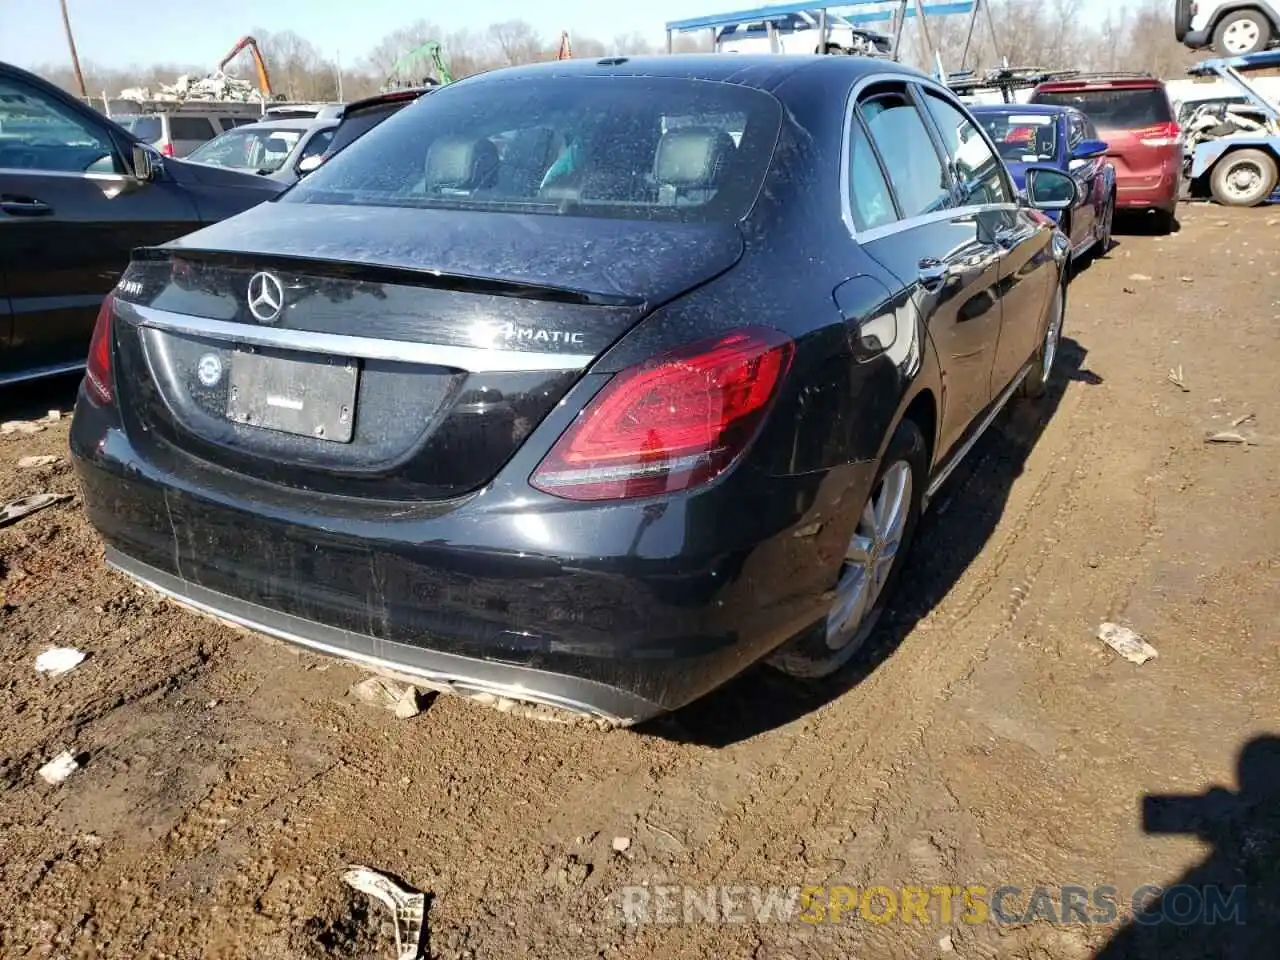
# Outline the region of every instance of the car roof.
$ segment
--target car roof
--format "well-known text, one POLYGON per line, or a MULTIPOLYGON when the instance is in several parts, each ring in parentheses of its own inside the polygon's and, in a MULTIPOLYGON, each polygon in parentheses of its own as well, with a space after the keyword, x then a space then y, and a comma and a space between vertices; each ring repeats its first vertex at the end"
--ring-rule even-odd
POLYGON ((332 118, 319 120, 306 118, 294 118, 263 121, 240 125, 227 132, 261 130, 267 131, 276 130, 295 130, 306 131, 316 127, 335 127, 338 121, 332 118))
POLYGON ((1048 81, 1041 83, 1036 87, 1035 92, 1069 92, 1093 90, 1122 89, 1165 89, 1165 82, 1159 78, 1148 75, 1119 75, 1103 74, 1101 75, 1084 75, 1076 78, 1048 81))
POLYGON ((1067 105, 1023 103, 989 103, 969 105, 970 111, 976 113, 1031 113, 1045 115, 1064 116, 1081 112, 1077 108, 1067 105))
POLYGON ((734 83, 769 91, 802 70, 824 70, 841 73, 850 78, 885 73, 912 79, 928 78, 918 70, 881 58, 852 56, 752 54, 679 54, 629 57, 580 58, 503 68, 470 77, 458 82, 464 84, 499 82, 521 78, 616 76, 702 80, 734 83))

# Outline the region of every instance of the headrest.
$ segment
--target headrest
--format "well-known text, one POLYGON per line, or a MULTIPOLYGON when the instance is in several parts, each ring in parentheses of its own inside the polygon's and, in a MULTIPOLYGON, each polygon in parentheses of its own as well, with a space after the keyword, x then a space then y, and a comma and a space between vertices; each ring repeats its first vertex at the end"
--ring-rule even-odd
POLYGON ((654 172, 655 178, 661 185, 682 188, 703 188, 713 186, 732 157, 736 148, 732 137, 722 130, 703 127, 690 127, 669 131, 663 135, 656 152, 654 172))
POLYGON ((499 155, 496 147, 488 138, 442 137, 433 142, 427 153, 425 168, 427 189, 441 189, 472 190, 491 186, 496 177, 499 165, 499 155))
POLYGON ((268 138, 265 143, 264 148, 267 153, 288 153, 291 148, 291 144, 286 138, 273 136, 268 138))

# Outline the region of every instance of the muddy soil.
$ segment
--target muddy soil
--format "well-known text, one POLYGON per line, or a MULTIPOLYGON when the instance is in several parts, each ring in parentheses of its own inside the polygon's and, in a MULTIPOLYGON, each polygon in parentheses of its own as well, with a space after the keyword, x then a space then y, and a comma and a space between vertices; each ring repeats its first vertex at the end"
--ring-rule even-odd
MULTIPOLYGON (((1072 289, 1060 370, 1049 397, 1003 415, 927 517, 886 626, 866 658, 832 681, 809 687, 758 669, 686 711, 640 730, 605 733, 513 717, 460 699, 440 698, 406 721, 349 696, 359 671, 225 628, 148 595, 102 566, 101 547, 74 498, 0 529, 0 720, 0 957, 391 958, 394 946, 384 912, 340 883, 346 864, 373 865, 428 893, 426 952, 431 958, 606 958, 1011 957, 1050 960, 1140 955, 1122 925, 1135 889, 1193 879, 1249 884, 1250 930, 1275 929, 1277 836, 1246 821, 1220 830, 1175 806, 1172 823, 1143 825, 1144 796, 1276 790, 1280 769, 1265 737, 1280 735, 1280 286, 1274 211, 1184 207, 1180 232, 1164 239, 1133 231, 1080 273, 1072 289), (837 923, 743 916, 741 889, 717 912, 650 909, 646 922, 624 923, 623 899, 672 883, 704 895, 708 887, 1018 887, 1005 912, 1019 913, 1033 888, 1115 886, 1120 908, 1116 922, 997 922, 929 906, 928 918, 845 913, 837 923), (1132 626, 1160 653, 1140 666, 1121 659, 1094 637, 1104 620, 1132 626), (75 645, 89 658, 56 680, 35 673, 34 658, 50 645, 75 645), (65 749, 82 765, 60 786, 45 785, 37 769, 65 749), (1236 429, 1254 443, 1207 443, 1204 437, 1251 413, 1236 429)), ((0 435, 0 502, 43 491, 75 493, 63 418, 32 434, 0 435), (18 468, 19 457, 59 455, 55 465, 18 468)), ((0 398, 6 418, 70 407, 65 384, 15 390, 0 398)))

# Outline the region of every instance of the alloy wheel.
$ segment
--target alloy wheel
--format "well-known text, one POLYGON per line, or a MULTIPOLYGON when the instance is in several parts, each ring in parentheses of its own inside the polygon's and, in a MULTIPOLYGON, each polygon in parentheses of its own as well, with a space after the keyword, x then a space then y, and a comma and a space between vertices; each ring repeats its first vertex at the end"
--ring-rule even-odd
POLYGON ((1046 330, 1042 353, 1041 376, 1041 382, 1047 384, 1051 376, 1061 335, 1064 315, 1064 296, 1060 290, 1055 296, 1054 303, 1046 323, 1046 330))
POLYGON ((901 460, 891 465, 882 476, 860 515, 856 529, 846 551, 845 560, 835 592, 837 596, 827 617, 826 642, 828 649, 840 650, 856 640, 876 605, 892 571, 902 543, 912 502, 912 469, 908 462, 901 460))

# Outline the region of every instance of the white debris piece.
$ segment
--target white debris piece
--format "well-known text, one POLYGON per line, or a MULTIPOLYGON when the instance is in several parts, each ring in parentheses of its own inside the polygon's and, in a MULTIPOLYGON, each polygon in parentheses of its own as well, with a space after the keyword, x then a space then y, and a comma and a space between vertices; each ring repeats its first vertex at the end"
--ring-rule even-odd
POLYGON ((21 458, 16 462, 19 469, 33 469, 51 465, 59 461, 59 457, 55 455, 43 455, 41 456, 26 456, 21 458))
POLYGON ((342 874, 344 883, 386 905, 393 915, 396 940, 397 960, 419 960, 423 955, 423 933, 425 918, 425 893, 408 890, 386 875, 370 868, 353 864, 342 874))
POLYGON ((411 685, 400 685, 384 677, 371 676, 351 687, 351 694, 364 702, 392 711, 398 719, 408 719, 421 712, 422 706, 419 691, 411 685))
POLYGON ((1125 659, 1139 665, 1158 656, 1157 650, 1131 629, 1114 623, 1105 622, 1100 625, 1097 636, 1125 659))
POLYGON ((42 431, 44 427, 38 423, 27 421, 18 420, 16 421, 6 421, 0 425, 0 433, 7 434, 21 433, 22 434, 31 434, 42 431))
POLYGON ((70 750, 66 750, 59 754, 39 769, 38 775, 50 785, 60 784, 79 768, 79 764, 70 750))
POLYGON ((938 941, 939 948, 943 952, 951 952, 954 948, 953 940, 951 935, 947 934, 938 941))
POLYGON ((1131 275, 1128 279, 1131 281, 1149 281, 1152 279, 1150 276, 1138 273, 1136 273, 1131 275))
POLYGON ((622 853, 626 852, 631 847, 631 841, 629 837, 623 836, 618 836, 613 838, 612 843, 612 848, 615 852, 622 853))
POLYGON ((86 659, 86 654, 78 649, 67 647, 56 647, 46 650, 37 656, 35 664, 37 672, 55 677, 71 671, 86 659))

